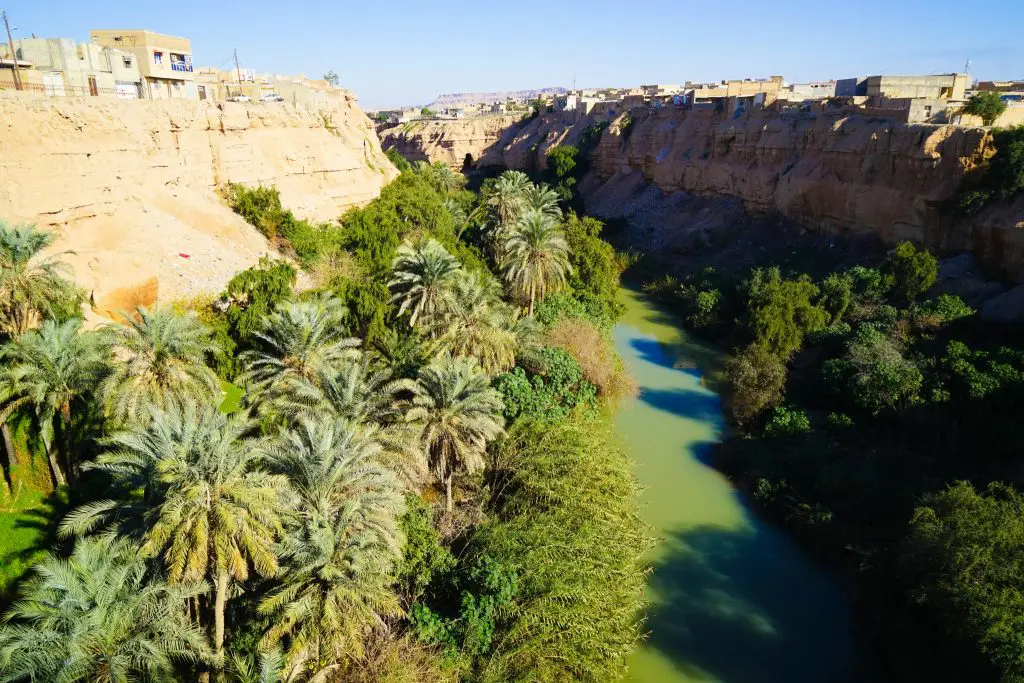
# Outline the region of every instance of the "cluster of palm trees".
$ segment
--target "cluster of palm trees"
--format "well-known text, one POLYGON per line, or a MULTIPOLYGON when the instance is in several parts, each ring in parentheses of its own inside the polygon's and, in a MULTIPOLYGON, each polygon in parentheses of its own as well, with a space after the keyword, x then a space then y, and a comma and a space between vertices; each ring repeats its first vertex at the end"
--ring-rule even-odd
MULTIPOLYGON (((82 505, 64 519, 59 532, 75 544, 71 558, 46 557, 0 634, 0 679, 111 681, 170 677, 175 666, 192 663, 224 675, 228 603, 260 585, 258 608, 271 625, 263 635, 265 648, 280 647, 287 680, 321 680, 359 655, 365 635, 401 612, 393 586, 393 567, 405 544, 399 526, 406 494, 419 488, 427 470, 444 486, 450 514, 454 477, 481 469, 487 444, 503 432, 501 398, 473 356, 436 334, 437 350, 415 379, 395 377, 386 359, 345 334, 346 309, 335 299, 323 296, 283 303, 267 320, 241 359, 247 406, 230 416, 218 411, 219 381, 203 360, 213 345, 210 332, 192 312, 139 309, 119 324, 83 332, 81 320, 44 320, 39 328, 12 335, 0 350, 0 416, 30 415, 46 447, 58 485, 92 470, 108 482, 112 497, 82 505), (103 451, 93 461, 79 457, 89 439, 103 451)), ((45 287, 60 285, 52 262, 33 270, 41 287, 25 302, 30 315, 47 316, 45 287)), ((496 300, 461 289, 452 301, 470 301, 463 325, 485 325, 496 300)), ((448 301, 432 301, 428 288, 411 288, 424 300, 405 307, 419 311, 417 323, 440 327, 448 301)), ((0 224, 0 245, 11 229, 0 224)))
POLYGON ((532 316, 536 301, 564 287, 572 270, 569 258, 569 247, 561 226, 562 214, 558 204, 559 198, 556 192, 547 186, 533 184, 523 172, 507 171, 498 178, 487 199, 487 205, 491 211, 494 219, 489 235, 490 248, 509 292, 528 308, 528 312, 532 316))

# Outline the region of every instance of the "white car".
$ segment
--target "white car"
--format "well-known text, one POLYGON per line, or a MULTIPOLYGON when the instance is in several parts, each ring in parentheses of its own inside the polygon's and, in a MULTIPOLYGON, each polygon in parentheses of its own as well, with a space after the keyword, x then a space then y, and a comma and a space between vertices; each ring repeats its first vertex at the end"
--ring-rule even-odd
POLYGON ((234 102, 239 102, 243 103, 251 101, 251 98, 245 95, 237 95, 229 98, 229 101, 234 102))
POLYGON ((260 98, 260 101, 264 103, 273 102, 283 102, 284 98, 278 94, 274 93, 267 93, 260 98))

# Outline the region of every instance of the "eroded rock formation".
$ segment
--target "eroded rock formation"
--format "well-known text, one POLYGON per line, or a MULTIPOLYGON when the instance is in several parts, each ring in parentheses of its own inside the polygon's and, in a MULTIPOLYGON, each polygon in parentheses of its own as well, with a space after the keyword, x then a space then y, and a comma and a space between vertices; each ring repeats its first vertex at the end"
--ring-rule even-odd
MULTIPOLYGON (((944 252, 969 251, 1005 276, 1024 281, 1024 197, 1011 206, 994 208, 969 221, 954 221, 951 206, 965 173, 982 161, 988 139, 984 129, 925 124, 900 124, 889 120, 856 115, 758 112, 728 120, 711 111, 687 112, 679 108, 643 109, 618 116, 601 136, 590 157, 591 173, 581 186, 589 208, 599 215, 611 215, 617 206, 645 205, 655 217, 651 230, 683 230, 720 224, 714 220, 696 220, 710 210, 705 199, 722 198, 729 212, 737 199, 749 213, 777 212, 805 226, 824 233, 873 233, 889 244, 908 239, 944 252)), ((528 170, 544 169, 546 152, 554 145, 575 144, 593 120, 557 113, 541 115, 523 126, 511 126, 479 138, 478 146, 464 150, 481 164, 528 170), (488 145, 484 141, 496 135, 498 140, 488 145)), ((471 120, 440 122, 403 142, 431 161, 448 160, 436 152, 442 140, 461 136, 471 120)))
POLYGON ((432 162, 442 161, 457 170, 462 169, 468 154, 472 165, 479 163, 482 154, 496 145, 508 130, 515 127, 521 116, 491 116, 454 120, 417 120, 378 130, 384 149, 394 148, 410 161, 426 160, 432 162))
POLYGON ((274 251, 261 235, 227 208, 218 190, 230 182, 273 185, 280 189, 283 203, 301 216, 321 220, 335 220, 346 208, 369 201, 398 173, 382 152, 370 122, 352 101, 323 115, 276 104, 214 104, 190 101, 123 101, 94 98, 49 98, 21 93, 0 93, 0 218, 14 222, 30 222, 60 233, 54 251, 74 251, 63 258, 73 266, 75 279, 91 293, 98 313, 146 303, 219 291, 233 274, 274 251))

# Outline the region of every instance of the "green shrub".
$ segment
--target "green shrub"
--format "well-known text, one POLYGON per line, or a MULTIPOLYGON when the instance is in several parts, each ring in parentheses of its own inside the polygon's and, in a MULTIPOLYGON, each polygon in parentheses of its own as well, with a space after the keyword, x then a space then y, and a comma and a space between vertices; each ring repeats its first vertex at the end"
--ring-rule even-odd
POLYGON ((385 151, 385 155, 400 172, 412 171, 412 166, 408 160, 403 157, 395 148, 390 148, 385 151))
POLYGON ((777 406, 764 427, 764 436, 768 438, 778 438, 794 436, 811 431, 810 421, 805 411, 784 406, 777 406))
POLYGON ((819 303, 831 317, 831 323, 835 324, 839 322, 852 301, 853 287, 852 279, 848 275, 839 273, 830 273, 821 284, 821 298, 819 303))
POLYGON ((934 283, 938 274, 938 262, 928 251, 918 251, 911 242, 903 242, 890 252, 888 260, 888 268, 893 278, 894 288, 908 301, 912 301, 929 289, 934 283))
POLYGON ((786 379, 786 365, 779 357, 756 345, 752 345, 730 359, 727 364, 727 375, 731 388, 731 406, 734 417, 741 426, 752 421, 765 410, 776 405, 781 401, 786 379))
POLYGON ((981 118, 984 126, 991 126, 1007 108, 1007 104, 1001 98, 1000 93, 993 91, 984 91, 972 95, 962 109, 963 113, 977 116, 981 118))
POLYGON ((1024 606, 1024 514, 1024 498, 1011 486, 995 483, 979 494, 968 482, 959 482, 942 491, 924 496, 911 521, 911 533, 902 548, 901 564, 915 583, 914 598, 931 607, 952 633, 973 645, 995 668, 1001 681, 1024 681, 1024 606))
POLYGON ((520 361, 529 365, 529 371, 521 367, 514 368, 512 372, 503 374, 496 378, 494 386, 502 394, 506 420, 511 422, 521 417, 531 417, 552 420, 566 417, 577 408, 592 408, 596 406, 597 388, 585 378, 582 368, 571 354, 559 348, 543 347, 520 361))
POLYGON ((827 416, 826 421, 829 428, 833 430, 837 430, 847 429, 853 426, 854 422, 852 418, 844 413, 836 412, 830 412, 827 416))
POLYGON ((873 413, 889 410, 897 410, 916 403, 923 380, 923 375, 915 363, 904 358, 897 344, 880 331, 868 325, 864 325, 859 328, 854 340, 850 343, 846 358, 852 373, 849 382, 855 403, 873 413))
POLYGON ((950 322, 973 315, 975 311, 963 301, 959 296, 943 294, 938 296, 935 300, 927 302, 921 306, 921 312, 927 315, 934 315, 940 318, 944 322, 950 322))
POLYGON ((801 347, 804 335, 823 327, 828 317, 827 312, 811 302, 820 292, 805 274, 795 279, 783 279, 778 268, 755 269, 747 283, 749 327, 755 344, 782 358, 786 358, 801 347))

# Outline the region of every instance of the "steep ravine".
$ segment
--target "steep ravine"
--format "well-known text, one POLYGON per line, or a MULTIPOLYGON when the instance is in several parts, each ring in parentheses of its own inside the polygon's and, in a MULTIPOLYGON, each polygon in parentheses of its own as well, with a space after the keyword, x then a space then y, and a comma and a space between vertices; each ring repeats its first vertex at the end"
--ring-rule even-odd
POLYGON ((219 291, 234 273, 275 252, 263 236, 228 209, 219 192, 227 183, 262 184, 279 188, 284 205, 301 217, 333 221, 348 207, 369 202, 398 173, 383 153, 369 121, 352 98, 330 112, 316 113, 284 105, 219 103, 187 101, 123 101, 94 98, 51 98, 23 93, 0 93, 0 218, 14 223, 26 222, 57 231, 60 237, 53 249, 74 268, 73 278, 90 293, 97 311, 106 312, 179 297, 219 291))
MULTIPOLYGON (((605 216, 640 199, 657 215, 649 229, 662 231, 667 213, 671 230, 688 229, 708 212, 707 200, 722 200, 727 210, 737 201, 747 213, 775 212, 803 226, 826 234, 871 233, 890 245, 906 238, 943 252, 969 251, 1004 277, 1024 282, 1024 201, 987 211, 970 221, 954 222, 949 204, 958 191, 965 173, 982 161, 988 139, 985 129, 926 124, 900 124, 884 119, 839 113, 827 114, 757 112, 729 119, 713 112, 687 112, 678 108, 643 109, 630 111, 629 124, 620 111, 590 155, 591 171, 581 186, 589 212, 605 216), (692 215, 680 206, 694 207, 692 215)), ((480 141, 498 138, 497 142, 463 147, 479 165, 531 170, 544 169, 546 152, 556 144, 575 144, 594 120, 554 112, 498 131, 499 121, 438 121, 411 137, 395 131, 383 135, 384 148, 413 149, 429 160, 446 160, 438 151, 442 140, 463 137, 463 127, 491 125, 480 141)))

